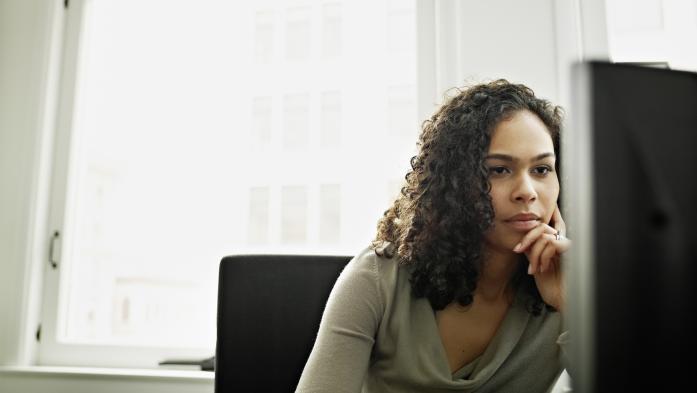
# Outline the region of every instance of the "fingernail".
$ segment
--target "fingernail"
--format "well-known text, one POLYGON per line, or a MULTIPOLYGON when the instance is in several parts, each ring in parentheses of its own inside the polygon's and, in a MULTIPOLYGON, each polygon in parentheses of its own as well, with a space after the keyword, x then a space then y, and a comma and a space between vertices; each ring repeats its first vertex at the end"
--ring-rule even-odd
POLYGON ((513 251, 515 252, 519 252, 522 247, 522 243, 518 243, 514 248, 513 251))
POLYGON ((533 268, 531 264, 530 264, 528 268, 528 274, 531 275, 533 274, 533 268))

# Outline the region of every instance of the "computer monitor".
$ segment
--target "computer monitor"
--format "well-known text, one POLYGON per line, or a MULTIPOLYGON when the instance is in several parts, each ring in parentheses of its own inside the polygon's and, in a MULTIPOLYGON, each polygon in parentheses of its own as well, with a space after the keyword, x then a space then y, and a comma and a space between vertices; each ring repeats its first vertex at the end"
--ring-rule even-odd
POLYGON ((695 344, 697 340, 697 247, 697 74, 672 70, 594 62, 576 65, 573 74, 574 100, 569 112, 572 119, 562 141, 565 174, 565 219, 573 246, 565 260, 567 280, 567 322, 572 335, 568 349, 573 392, 679 391, 694 384, 695 344))

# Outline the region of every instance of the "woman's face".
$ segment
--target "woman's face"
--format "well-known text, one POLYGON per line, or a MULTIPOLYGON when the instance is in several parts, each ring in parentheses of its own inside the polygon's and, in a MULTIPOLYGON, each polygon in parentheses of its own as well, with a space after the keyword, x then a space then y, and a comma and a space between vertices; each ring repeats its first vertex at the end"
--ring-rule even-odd
POLYGON ((555 168, 555 156, 552 138, 547 128, 537 115, 529 111, 524 110, 517 112, 509 119, 500 122, 494 129, 485 163, 489 169, 489 178, 491 185, 490 193, 495 214, 493 226, 485 233, 485 242, 492 247, 511 251, 529 230, 542 223, 549 223, 556 206, 559 190, 559 183, 555 168))

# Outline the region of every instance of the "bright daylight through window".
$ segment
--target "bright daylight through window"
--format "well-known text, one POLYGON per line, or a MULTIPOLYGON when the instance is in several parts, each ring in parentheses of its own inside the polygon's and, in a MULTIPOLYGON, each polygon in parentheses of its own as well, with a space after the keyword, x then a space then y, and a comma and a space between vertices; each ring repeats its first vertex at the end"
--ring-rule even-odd
POLYGON ((58 342, 104 345, 192 348, 214 348, 218 263, 224 255, 244 253, 292 253, 353 254, 367 246, 374 235, 377 221, 397 194, 418 134, 416 111, 415 1, 236 1, 94 0, 85 2, 77 54, 74 89, 72 113, 60 114, 70 118, 70 148, 56 156, 69 164, 64 187, 54 189, 54 198, 66 201, 52 217, 61 217, 62 263, 56 329, 58 342))

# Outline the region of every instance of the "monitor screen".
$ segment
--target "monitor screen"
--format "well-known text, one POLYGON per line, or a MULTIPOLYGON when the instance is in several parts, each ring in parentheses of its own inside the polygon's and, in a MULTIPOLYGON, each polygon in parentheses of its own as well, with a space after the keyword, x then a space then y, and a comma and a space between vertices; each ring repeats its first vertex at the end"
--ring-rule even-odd
POLYGON ((697 229, 693 227, 697 222, 697 74, 672 70, 594 62, 575 65, 574 74, 574 101, 569 113, 572 120, 563 138, 566 206, 565 211, 569 237, 573 240, 573 247, 565 260, 567 283, 568 311, 565 316, 571 333, 569 352, 569 371, 574 392, 673 391, 692 385, 696 328, 694 315, 697 311, 697 229))

